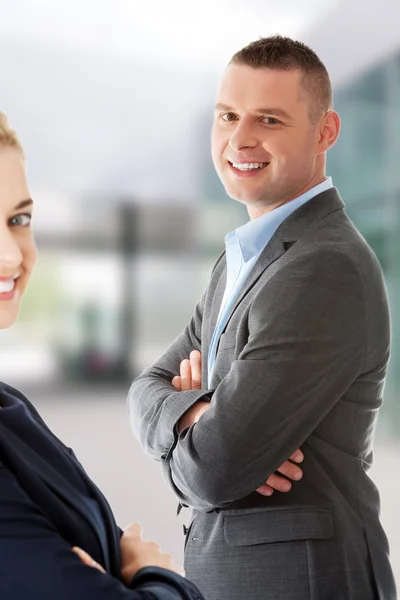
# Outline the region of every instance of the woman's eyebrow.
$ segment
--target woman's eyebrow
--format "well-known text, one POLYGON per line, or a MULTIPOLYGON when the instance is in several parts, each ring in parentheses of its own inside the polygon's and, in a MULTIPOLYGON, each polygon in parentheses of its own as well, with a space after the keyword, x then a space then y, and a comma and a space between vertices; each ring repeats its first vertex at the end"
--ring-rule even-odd
POLYGON ((15 207, 15 210, 19 210, 28 206, 30 206, 33 204, 33 200, 31 199, 27 199, 22 201, 15 207))

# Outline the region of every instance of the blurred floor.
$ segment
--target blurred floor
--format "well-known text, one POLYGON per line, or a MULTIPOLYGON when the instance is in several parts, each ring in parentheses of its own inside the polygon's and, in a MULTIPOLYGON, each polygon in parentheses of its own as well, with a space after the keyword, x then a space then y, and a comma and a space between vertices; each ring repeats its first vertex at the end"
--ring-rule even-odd
MULTIPOLYGON (((63 442, 72 447, 91 477, 106 495, 121 527, 131 522, 142 523, 145 538, 157 540, 163 549, 173 554, 177 562, 181 564, 183 555, 183 542, 182 523, 189 518, 187 510, 177 519, 176 514, 177 501, 163 483, 159 466, 156 462, 144 455, 130 431, 125 407, 126 389, 111 389, 104 387, 96 391, 92 388, 83 389, 47 390, 45 394, 38 390, 30 392, 29 396, 48 424, 63 442)), ((384 442, 375 447, 375 462, 372 475, 381 492, 382 504, 382 519, 390 541, 392 562, 395 571, 397 584, 400 589, 400 527, 399 523, 400 487, 397 478, 397 470, 400 460, 400 442, 384 442)))

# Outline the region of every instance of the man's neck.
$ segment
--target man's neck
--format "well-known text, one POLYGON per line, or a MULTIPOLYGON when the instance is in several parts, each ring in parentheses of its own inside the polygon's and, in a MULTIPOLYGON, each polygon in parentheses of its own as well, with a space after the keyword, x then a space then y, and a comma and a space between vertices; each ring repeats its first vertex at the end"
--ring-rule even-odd
POLYGON ((270 205, 266 206, 248 206, 247 208, 250 219, 253 220, 262 216, 269 212, 274 210, 285 204, 294 200, 313 188, 327 180, 325 172, 323 174, 318 176, 317 178, 313 178, 306 186, 288 198, 270 205))

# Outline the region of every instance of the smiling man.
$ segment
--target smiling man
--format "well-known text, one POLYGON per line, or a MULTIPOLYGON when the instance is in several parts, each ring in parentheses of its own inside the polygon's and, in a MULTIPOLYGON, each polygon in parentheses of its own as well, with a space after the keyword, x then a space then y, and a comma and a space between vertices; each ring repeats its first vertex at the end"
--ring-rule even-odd
POLYGON ((186 538, 185 570, 210 600, 395 600, 396 592, 388 555, 388 543, 379 518, 379 495, 367 473, 372 461, 373 432, 380 406, 389 356, 389 313, 381 269, 373 253, 346 214, 344 204, 326 173, 326 152, 337 140, 341 121, 333 109, 331 86, 327 70, 312 49, 290 39, 278 36, 257 40, 234 55, 224 73, 218 92, 212 136, 213 163, 229 197, 245 204, 251 221, 226 236, 226 250, 217 261, 208 286, 188 326, 161 358, 134 381, 128 397, 132 428, 146 451, 162 463, 165 478, 182 503, 193 507, 193 519, 186 538), (286 494, 276 493, 281 475, 300 446, 304 454, 303 476, 286 494))
POLYGON ((336 140, 339 130, 339 117, 331 108, 332 98, 328 81, 318 92, 318 98, 313 98, 313 84, 311 74, 307 76, 299 70, 278 71, 249 67, 239 53, 238 58, 228 66, 222 78, 215 110, 212 145, 212 153, 214 164, 229 196, 246 204, 252 220, 296 198, 326 180, 325 171, 325 152, 336 140), (315 127, 322 117, 321 127, 315 127))

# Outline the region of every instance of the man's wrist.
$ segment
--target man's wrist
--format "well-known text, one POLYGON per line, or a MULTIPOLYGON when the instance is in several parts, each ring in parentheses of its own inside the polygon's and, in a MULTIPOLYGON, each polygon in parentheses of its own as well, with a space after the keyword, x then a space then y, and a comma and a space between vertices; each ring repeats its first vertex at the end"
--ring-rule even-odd
POLYGON ((185 428, 189 427, 198 421, 202 414, 208 410, 209 406, 209 400, 206 396, 204 399, 198 401, 189 408, 179 420, 177 425, 178 433, 181 433, 185 428))

